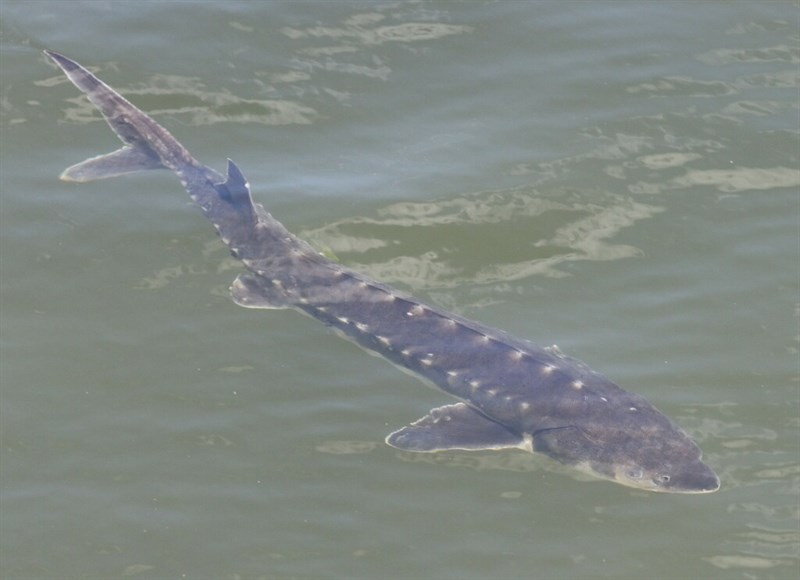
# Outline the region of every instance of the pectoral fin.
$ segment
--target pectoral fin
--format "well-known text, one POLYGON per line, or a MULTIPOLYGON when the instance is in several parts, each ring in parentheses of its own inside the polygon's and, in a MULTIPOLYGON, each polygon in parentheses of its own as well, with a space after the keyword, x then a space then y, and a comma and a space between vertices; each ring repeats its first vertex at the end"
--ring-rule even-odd
POLYGON ((507 448, 525 448, 525 442, 523 438, 490 419, 463 403, 457 403, 433 409, 425 416, 410 425, 392 433, 386 439, 386 444, 401 450, 419 452, 434 452, 446 450, 493 450, 507 448))
POLYGON ((127 145, 113 152, 88 159, 64 170, 60 177, 63 181, 85 182, 117 176, 140 171, 165 168, 155 154, 143 147, 127 145))

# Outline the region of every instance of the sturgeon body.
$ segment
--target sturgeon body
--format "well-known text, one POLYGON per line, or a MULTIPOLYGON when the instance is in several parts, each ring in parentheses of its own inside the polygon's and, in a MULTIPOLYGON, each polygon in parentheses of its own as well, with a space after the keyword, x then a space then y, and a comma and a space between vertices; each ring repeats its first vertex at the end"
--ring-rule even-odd
POLYGON ((459 401, 431 410, 426 416, 388 435, 386 443, 401 450, 416 452, 518 448, 546 455, 559 462, 624 485, 652 491, 687 493, 713 492, 719 488, 719 478, 702 460, 701 451, 685 432, 641 396, 623 390, 613 382, 555 348, 545 348, 443 310, 329 260, 293 234, 253 200, 249 186, 238 167, 229 159, 225 176, 195 160, 170 133, 79 64, 59 54, 44 51, 99 110, 125 145, 115 152, 90 159, 64 170, 63 180, 83 182, 149 169, 167 169, 173 171, 233 254, 250 272, 240 275, 231 285, 231 297, 240 306, 259 309, 294 308, 320 321, 365 348, 406 369, 459 401))

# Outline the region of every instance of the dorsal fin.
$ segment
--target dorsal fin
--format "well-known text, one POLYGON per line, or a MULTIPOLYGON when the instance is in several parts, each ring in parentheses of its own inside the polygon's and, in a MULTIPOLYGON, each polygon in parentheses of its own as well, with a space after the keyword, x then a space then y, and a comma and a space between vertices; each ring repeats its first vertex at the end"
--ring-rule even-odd
POLYGON ((248 182, 234 162, 228 158, 227 173, 227 177, 225 182, 214 185, 221 196, 235 207, 238 211, 252 219, 255 217, 255 210, 248 182))
POLYGON ((252 199, 250 193, 249 184, 236 164, 231 159, 227 159, 227 178, 225 185, 230 193, 234 203, 239 203, 246 201, 252 206, 252 199))

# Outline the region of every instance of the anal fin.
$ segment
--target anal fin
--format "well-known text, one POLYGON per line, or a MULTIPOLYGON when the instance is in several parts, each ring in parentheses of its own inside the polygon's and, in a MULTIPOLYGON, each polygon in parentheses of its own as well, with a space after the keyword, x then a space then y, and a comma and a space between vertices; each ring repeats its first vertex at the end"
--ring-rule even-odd
POLYGON ((238 305, 246 308, 261 309, 283 309, 291 307, 279 287, 272 286, 269 280, 250 274, 241 274, 234 281, 230 287, 230 294, 233 301, 238 305))
POLYGON ((510 448, 526 448, 524 439, 463 403, 457 403, 433 409, 425 416, 410 425, 392 433, 386 439, 386 444, 405 451, 422 452, 434 452, 446 450, 492 450, 510 448))

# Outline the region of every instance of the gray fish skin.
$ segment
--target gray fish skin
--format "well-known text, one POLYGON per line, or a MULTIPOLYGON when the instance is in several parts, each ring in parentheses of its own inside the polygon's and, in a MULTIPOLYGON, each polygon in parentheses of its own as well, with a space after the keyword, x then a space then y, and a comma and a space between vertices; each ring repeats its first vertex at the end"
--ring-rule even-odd
POLYGON ((704 493, 716 491, 721 484, 715 472, 702 461, 702 452, 686 433, 642 397, 626 391, 582 363, 561 353, 557 348, 545 348, 447 312, 326 259, 305 242, 297 238, 252 199, 248 184, 237 166, 229 159, 226 177, 196 161, 170 133, 76 62, 52 51, 44 51, 101 112, 125 146, 115 152, 84 161, 65 170, 61 178, 68 181, 88 181, 144 170, 165 168, 175 172, 195 203, 201 208, 233 255, 251 272, 239 276, 230 288, 234 302, 248 308, 293 308, 319 320, 362 347, 385 358, 460 401, 440 408, 386 437, 387 444, 406 451, 433 452, 451 449, 474 450, 518 448, 546 455, 559 462, 630 487, 652 491, 680 493, 704 493))

